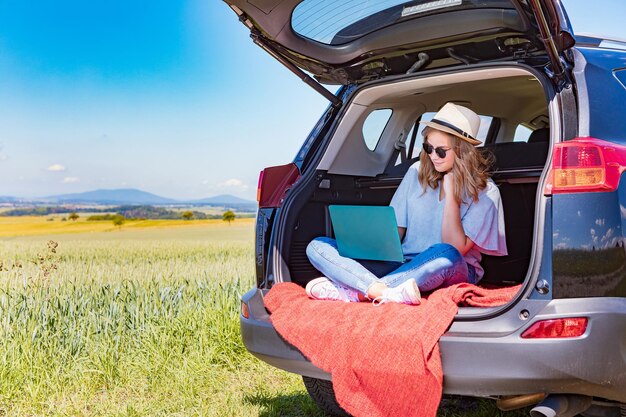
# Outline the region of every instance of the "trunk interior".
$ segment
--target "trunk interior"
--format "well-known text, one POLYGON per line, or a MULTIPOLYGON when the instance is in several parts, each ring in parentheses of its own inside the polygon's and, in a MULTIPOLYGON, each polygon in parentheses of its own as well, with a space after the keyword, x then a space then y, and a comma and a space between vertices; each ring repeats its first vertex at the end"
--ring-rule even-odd
POLYGON ((334 204, 371 205, 388 205, 404 174, 412 164, 417 163, 423 140, 420 129, 414 132, 417 121, 429 119, 444 103, 451 101, 471 108, 482 117, 480 136, 485 152, 491 152, 495 158, 492 178, 499 188, 504 208, 508 255, 503 257, 482 256, 485 274, 479 285, 505 286, 523 282, 529 269, 533 244, 538 190, 551 142, 550 130, 551 114, 549 105, 554 95, 548 81, 529 67, 502 65, 372 83, 361 87, 354 94, 329 135, 311 158, 311 171, 303 173, 302 181, 293 189, 273 231, 283 236, 273 256, 276 281, 291 281, 303 285, 320 274, 308 261, 305 251, 307 244, 316 236, 334 236, 327 206, 334 204))

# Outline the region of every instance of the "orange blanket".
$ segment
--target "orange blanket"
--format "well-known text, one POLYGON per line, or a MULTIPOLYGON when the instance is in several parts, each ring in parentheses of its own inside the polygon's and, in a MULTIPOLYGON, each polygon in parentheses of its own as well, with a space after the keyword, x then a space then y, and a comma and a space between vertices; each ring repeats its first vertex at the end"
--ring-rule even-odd
POLYGON ((271 313, 271 321, 279 334, 298 349, 316 366, 331 373, 336 396, 341 407, 354 416, 435 416, 441 398, 443 375, 438 340, 450 325, 460 305, 490 307, 505 304, 518 292, 520 286, 489 290, 465 283, 434 291, 418 307, 389 303, 374 307, 371 303, 349 303, 308 299, 302 287, 292 283, 282 283, 274 286, 265 297, 265 304, 271 313))

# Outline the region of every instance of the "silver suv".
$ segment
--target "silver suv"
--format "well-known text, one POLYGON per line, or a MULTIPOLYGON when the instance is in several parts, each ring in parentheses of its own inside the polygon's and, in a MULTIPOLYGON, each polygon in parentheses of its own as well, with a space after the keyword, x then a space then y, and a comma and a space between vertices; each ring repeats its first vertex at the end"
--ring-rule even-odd
POLYGON ((626 168, 626 43, 613 40, 575 36, 559 0, 445 0, 429 1, 225 0, 250 32, 253 41, 331 101, 291 164, 264 169, 259 182, 259 207, 256 228, 256 286, 242 297, 241 332, 248 351, 271 365, 302 375, 311 396, 328 414, 343 414, 333 397, 331 376, 313 365, 274 331, 262 298, 274 283, 291 281, 303 286, 319 274, 308 261, 304 251, 311 238, 333 234, 328 214, 329 204, 387 205, 405 172, 417 159, 421 146, 418 122, 430 117, 447 101, 468 105, 482 116, 480 139, 496 158, 493 179, 498 184, 504 206, 509 256, 482 259, 485 272, 481 285, 499 287, 522 284, 522 289, 509 304, 495 308, 461 308, 450 328, 440 339, 445 394, 493 398, 502 410, 533 406, 533 416, 626 416, 626 252, 625 248, 626 182, 620 181, 626 168), (335 95, 319 83, 340 85, 335 95))

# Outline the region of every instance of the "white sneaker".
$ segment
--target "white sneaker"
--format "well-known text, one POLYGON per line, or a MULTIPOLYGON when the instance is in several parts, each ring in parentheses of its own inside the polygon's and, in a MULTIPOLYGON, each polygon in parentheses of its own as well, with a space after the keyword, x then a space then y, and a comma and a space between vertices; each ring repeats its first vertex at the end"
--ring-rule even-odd
POLYGON ((388 288, 383 291, 382 295, 373 300, 374 305, 379 305, 388 302, 392 302, 411 305, 419 305, 421 297, 419 289, 414 279, 410 279, 396 287, 388 288))
POLYGON ((334 283, 325 277, 312 279, 306 286, 305 292, 310 298, 320 300, 334 300, 348 302, 358 302, 360 301, 358 292, 352 289, 334 283))

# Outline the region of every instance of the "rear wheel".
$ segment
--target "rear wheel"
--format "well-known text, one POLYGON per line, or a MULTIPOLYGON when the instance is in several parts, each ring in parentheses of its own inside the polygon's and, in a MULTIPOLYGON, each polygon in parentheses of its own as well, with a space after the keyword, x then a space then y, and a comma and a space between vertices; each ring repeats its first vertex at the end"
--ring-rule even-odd
POLYGON ((310 396, 318 406, 321 409, 327 414, 331 416, 342 417, 351 417, 348 413, 340 407, 336 399, 332 383, 331 381, 324 380, 303 376, 303 382, 310 396))

